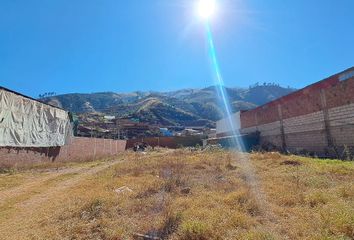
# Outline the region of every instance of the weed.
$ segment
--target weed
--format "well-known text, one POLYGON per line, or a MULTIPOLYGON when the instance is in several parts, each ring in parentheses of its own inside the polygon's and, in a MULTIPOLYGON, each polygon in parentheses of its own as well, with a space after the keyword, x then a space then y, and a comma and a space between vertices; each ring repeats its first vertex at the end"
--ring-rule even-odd
POLYGON ((249 189, 244 189, 239 191, 228 194, 225 199, 225 203, 229 205, 230 206, 239 207, 253 216, 260 214, 260 209, 254 197, 251 193, 249 189))
MULTIPOLYGON (((312 159, 295 156, 285 156, 278 153, 253 153, 249 155, 235 154, 224 150, 193 151, 181 149, 175 151, 162 149, 144 154, 124 153, 124 161, 93 174, 86 174, 85 168, 74 175, 61 174, 51 170, 54 165, 43 168, 39 171, 16 172, 11 175, 6 174, 0 175, 0 234, 11 239, 130 239, 137 233, 153 235, 162 239, 178 240, 195 239, 253 239, 257 240, 280 239, 353 239, 354 217, 354 166, 352 162, 312 159), (260 189, 264 192, 266 204, 259 200, 257 193, 250 189, 251 180, 243 170, 240 158, 246 156, 254 168, 260 189), (125 185, 133 190, 132 194, 117 194, 114 190, 125 185), (262 210, 266 208, 275 215, 270 217, 262 210), (301 164, 280 164, 286 160, 301 164), (231 166, 241 166, 234 170, 231 166)), ((71 171, 70 167, 85 166, 91 171, 106 164, 102 161, 97 163, 65 164, 65 171, 71 171)))
POLYGON ((230 223, 231 227, 236 228, 249 229, 256 224, 256 221, 250 217, 250 216, 240 212, 235 212, 237 213, 233 213, 229 220, 229 225, 230 223))
POLYGON ((148 187, 148 189, 144 190, 146 191, 140 192, 136 195, 136 198, 142 199, 146 198, 151 197, 151 196, 156 194, 159 193, 159 189, 157 189, 154 187, 148 187))
POLYGON ((273 235, 269 233, 261 231, 250 231, 242 237, 242 239, 247 240, 273 240, 275 239, 273 235))
POLYGON ((96 199, 91 202, 85 205, 82 209, 80 215, 81 219, 88 220, 92 220, 100 217, 103 206, 103 202, 101 201, 102 200, 96 199))
POLYGON ((287 160, 285 161, 284 161, 280 164, 283 165, 298 166, 302 165, 301 164, 300 162, 291 160, 287 160))
POLYGON ((329 200, 328 196, 323 192, 319 191, 316 191, 316 192, 308 194, 305 198, 305 201, 312 207, 316 207, 318 205, 322 204, 326 204, 329 200))
POLYGON ((354 198, 354 184, 347 186, 343 186, 338 189, 339 195, 341 197, 345 199, 350 199, 354 198))
POLYGON ((4 166, 0 166, 0 174, 14 174, 16 171, 16 169, 11 167, 4 166))
POLYGON ((172 175, 165 180, 164 186, 164 190, 168 193, 177 192, 179 188, 186 186, 186 181, 182 178, 183 177, 179 174, 175 175, 172 175))
POLYGON ((321 214, 321 219, 323 224, 323 228, 329 235, 336 236, 342 236, 344 240, 346 238, 350 239, 354 239, 354 210, 353 208, 348 211, 348 209, 344 206, 341 204, 336 205, 338 206, 329 206, 321 211, 320 216, 321 214))
POLYGON ((161 239, 168 239, 168 237, 177 231, 179 226, 181 222, 182 217, 181 213, 179 213, 175 214, 169 211, 167 211, 167 212, 164 218, 165 218, 163 225, 160 231, 159 235, 161 239))
POLYGON ((181 226, 180 237, 181 240, 207 240, 212 238, 212 232, 210 226, 203 222, 194 220, 189 220, 191 221, 183 222, 181 226))
POLYGON ((349 161, 353 160, 352 152, 350 148, 346 145, 344 145, 343 152, 343 159, 349 161))

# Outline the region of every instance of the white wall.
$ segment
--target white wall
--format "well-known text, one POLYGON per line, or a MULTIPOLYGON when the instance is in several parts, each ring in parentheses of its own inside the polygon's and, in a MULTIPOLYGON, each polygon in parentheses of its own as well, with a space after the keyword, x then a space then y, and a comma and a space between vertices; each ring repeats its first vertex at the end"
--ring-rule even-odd
MULTIPOLYGON (((216 130, 217 134, 226 133, 224 132, 229 132, 231 131, 230 120, 227 118, 223 119, 222 119, 216 122, 216 130)), ((240 112, 237 112, 231 116, 231 120, 234 125, 235 129, 238 130, 239 130, 241 125, 240 116, 240 112)))

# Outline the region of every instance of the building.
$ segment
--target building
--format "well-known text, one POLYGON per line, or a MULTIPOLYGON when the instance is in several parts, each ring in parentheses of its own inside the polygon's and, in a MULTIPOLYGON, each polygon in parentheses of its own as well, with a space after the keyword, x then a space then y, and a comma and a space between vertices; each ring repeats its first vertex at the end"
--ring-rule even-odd
POLYGON ((0 147, 53 147, 67 145, 72 134, 72 127, 70 123, 70 119, 68 114, 65 110, 43 103, 31 98, 5 88, 0 87, 0 147))
POLYGON ((162 136, 167 137, 172 137, 173 136, 173 132, 168 129, 169 128, 159 128, 160 132, 161 132, 162 136))
POLYGON ((120 141, 108 139, 87 138, 81 137, 74 137, 72 133, 72 127, 75 126, 75 117, 64 110, 41 102, 37 100, 23 95, 0 86, 0 169, 42 162, 65 161, 82 161, 96 159, 115 155, 125 150, 126 145, 126 141, 120 141))
POLYGON ((116 119, 115 124, 118 130, 121 137, 121 138, 128 139, 138 138, 152 136, 157 136, 161 133, 158 127, 154 127, 146 123, 141 123, 143 122, 136 121, 133 119, 116 119))
MULTIPOLYGON (((307 152, 314 153, 318 155, 340 157, 349 150, 353 152, 354 146, 354 67, 344 71, 285 96, 251 110, 238 112, 232 116, 233 122, 240 134, 247 134, 259 132, 260 136, 260 143, 264 146, 268 146, 292 152, 307 152)), ((220 137, 231 135, 232 133, 227 118, 217 122, 217 136, 220 137)))

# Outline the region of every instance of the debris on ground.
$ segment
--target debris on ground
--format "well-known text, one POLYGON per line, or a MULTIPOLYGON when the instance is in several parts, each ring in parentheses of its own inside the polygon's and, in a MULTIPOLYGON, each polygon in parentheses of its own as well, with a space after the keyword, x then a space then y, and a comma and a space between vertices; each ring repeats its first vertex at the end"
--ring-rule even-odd
POLYGON ((215 151, 222 150, 223 148, 221 144, 210 144, 206 145, 203 149, 203 151, 215 151))
POLYGON ((229 162, 226 166, 227 169, 230 170, 236 170, 237 168, 237 166, 235 166, 230 163, 229 162))
POLYGON ((161 240, 161 238, 147 235, 136 233, 134 235, 134 239, 139 240, 161 240))
POLYGON ((132 190, 128 187, 127 186, 123 186, 123 187, 118 188, 114 190, 115 192, 119 194, 127 192, 133 192, 133 190, 132 190))
POLYGON ((180 190, 182 191, 179 191, 183 194, 189 194, 191 192, 191 188, 189 187, 187 187, 180 190))
POLYGON ((143 152, 150 146, 146 143, 142 142, 139 142, 135 143, 133 148, 134 152, 143 152))

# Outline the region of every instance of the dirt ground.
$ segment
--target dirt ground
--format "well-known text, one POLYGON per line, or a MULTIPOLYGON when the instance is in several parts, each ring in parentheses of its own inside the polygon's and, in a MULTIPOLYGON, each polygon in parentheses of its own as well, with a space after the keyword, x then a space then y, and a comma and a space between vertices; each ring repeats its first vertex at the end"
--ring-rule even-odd
POLYGON ((331 160, 323 160, 294 156, 287 156, 276 153, 259 153, 243 154, 220 150, 200 151, 160 149, 146 153, 127 152, 114 159, 83 163, 35 166, 0 174, 0 239, 178 239, 321 239, 354 239, 354 163, 331 160))

